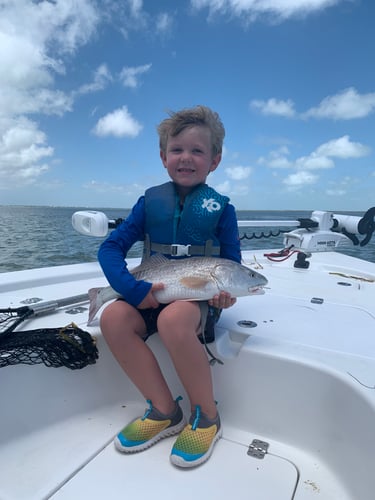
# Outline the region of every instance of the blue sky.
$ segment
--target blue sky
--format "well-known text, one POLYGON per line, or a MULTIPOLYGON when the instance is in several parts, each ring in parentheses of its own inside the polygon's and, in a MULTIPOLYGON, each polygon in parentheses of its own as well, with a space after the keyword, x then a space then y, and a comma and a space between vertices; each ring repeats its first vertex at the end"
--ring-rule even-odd
POLYGON ((209 184, 229 196, 237 209, 308 210, 365 210, 375 205, 375 29, 375 2, 371 0, 61 0, 48 1, 2 0, 0 9, 0 204, 52 205, 127 208, 132 206, 147 187, 167 181, 167 176, 159 158, 157 125, 169 111, 204 103, 219 113, 226 128, 225 149, 220 167, 207 179, 209 184))

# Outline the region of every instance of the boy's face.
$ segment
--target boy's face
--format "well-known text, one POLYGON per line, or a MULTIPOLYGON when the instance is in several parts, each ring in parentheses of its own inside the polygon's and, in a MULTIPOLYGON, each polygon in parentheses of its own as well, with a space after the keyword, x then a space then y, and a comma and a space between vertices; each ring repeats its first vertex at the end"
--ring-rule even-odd
POLYGON ((178 136, 168 138, 166 152, 160 152, 160 156, 164 165, 167 170, 170 177, 177 185, 182 195, 186 195, 197 185, 205 182, 208 174, 216 169, 221 159, 221 154, 212 157, 212 146, 210 130, 206 127, 202 126, 194 126, 184 129, 178 136))

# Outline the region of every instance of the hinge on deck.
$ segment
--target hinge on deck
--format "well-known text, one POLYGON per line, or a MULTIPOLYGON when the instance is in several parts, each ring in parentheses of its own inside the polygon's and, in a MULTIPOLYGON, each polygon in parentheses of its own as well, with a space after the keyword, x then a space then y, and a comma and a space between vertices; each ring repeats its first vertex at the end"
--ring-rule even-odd
POLYGON ((263 440, 254 439, 250 445, 249 446, 247 453, 249 456, 260 459, 263 459, 266 454, 267 454, 269 446, 269 443, 262 441, 263 440))

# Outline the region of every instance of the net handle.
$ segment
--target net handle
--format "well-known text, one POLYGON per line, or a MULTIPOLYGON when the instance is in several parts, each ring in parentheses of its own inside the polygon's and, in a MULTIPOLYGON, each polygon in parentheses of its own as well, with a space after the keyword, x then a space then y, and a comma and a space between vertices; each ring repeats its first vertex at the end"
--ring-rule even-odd
POLYGON ((27 306, 33 311, 33 315, 46 313, 53 312, 57 309, 65 306, 74 304, 88 301, 89 299, 88 293, 84 294, 48 301, 37 304, 33 304, 32 306, 27 306))
POLYGON ((89 301, 89 297, 87 293, 79 295, 53 300, 51 301, 42 302, 38 304, 28 305, 12 308, 13 307, 5 308, 0 308, 0 313, 16 313, 26 317, 29 317, 33 315, 46 313, 53 312, 57 309, 65 306, 89 301))
POLYGON ((87 293, 83 294, 50 301, 44 302, 30 306, 23 306, 15 308, 0 308, 0 313, 5 313, 5 315, 10 315, 8 321, 0 331, 0 338, 5 337, 13 331, 22 323, 26 320, 36 315, 41 314, 49 313, 53 312, 59 308, 70 305, 89 301, 89 297, 87 293))

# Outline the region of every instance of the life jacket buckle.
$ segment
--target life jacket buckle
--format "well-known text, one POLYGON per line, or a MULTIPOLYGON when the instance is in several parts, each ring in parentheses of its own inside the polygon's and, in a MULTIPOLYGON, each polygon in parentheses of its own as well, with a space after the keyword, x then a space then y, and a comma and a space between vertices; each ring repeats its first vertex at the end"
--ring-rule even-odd
POLYGON ((171 256, 177 257, 184 256, 189 256, 191 255, 190 252, 191 245, 190 244, 186 245, 178 244, 172 244, 171 247, 171 256))

